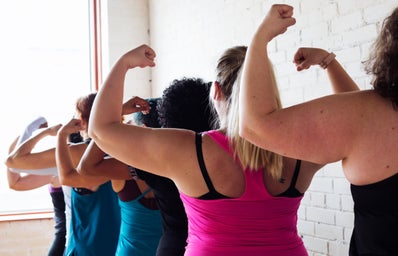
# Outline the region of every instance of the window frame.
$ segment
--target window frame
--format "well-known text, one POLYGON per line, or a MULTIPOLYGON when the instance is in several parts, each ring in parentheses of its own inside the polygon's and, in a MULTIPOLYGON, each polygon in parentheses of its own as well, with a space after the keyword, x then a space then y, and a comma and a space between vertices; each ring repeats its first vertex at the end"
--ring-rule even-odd
MULTIPOLYGON (((89 35, 89 52, 90 59, 89 61, 90 85, 91 90, 98 91, 99 86, 102 82, 102 56, 101 13, 101 0, 88 0, 89 35)), ((44 209, 29 209, 24 210, 0 211, 0 222, 16 221, 25 220, 46 219, 50 219, 54 217, 54 212, 52 208, 44 209)))

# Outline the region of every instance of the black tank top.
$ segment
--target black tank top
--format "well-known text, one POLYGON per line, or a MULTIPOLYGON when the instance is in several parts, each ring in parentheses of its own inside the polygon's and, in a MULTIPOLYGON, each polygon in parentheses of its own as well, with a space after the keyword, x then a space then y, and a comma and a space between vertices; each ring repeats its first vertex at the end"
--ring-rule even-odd
POLYGON ((361 186, 351 185, 351 191, 354 202, 354 228, 350 244, 349 255, 353 256, 356 255, 398 255, 398 173, 388 178, 373 184, 361 186))

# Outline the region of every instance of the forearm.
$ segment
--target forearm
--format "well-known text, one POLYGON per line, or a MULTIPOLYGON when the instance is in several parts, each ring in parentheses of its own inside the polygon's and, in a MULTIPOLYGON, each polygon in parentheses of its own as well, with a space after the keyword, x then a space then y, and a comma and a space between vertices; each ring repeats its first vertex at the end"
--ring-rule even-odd
POLYGON ((269 113, 275 111, 278 107, 275 95, 275 81, 271 64, 268 58, 267 49, 267 44, 254 39, 251 45, 249 46, 243 70, 242 78, 241 91, 239 95, 240 99, 240 124, 241 132, 246 132, 254 133, 256 128, 260 128, 257 124, 257 122, 269 113))
POLYGON ((92 140, 89 145, 87 149, 85 151, 81 159, 77 168, 78 173, 82 175, 97 175, 98 173, 96 170, 96 166, 100 164, 102 161, 104 157, 104 152, 97 146, 93 140, 92 140))
POLYGON ((333 60, 327 67, 327 71, 329 79, 332 85, 333 91, 336 93, 355 91, 359 90, 359 88, 357 85, 344 69, 341 65, 337 60, 333 60))
POLYGON ((102 184, 109 180, 108 178, 100 176, 97 177, 95 176, 80 175, 76 169, 76 165, 73 160, 67 140, 69 134, 66 132, 61 130, 58 134, 56 152, 56 159, 60 183, 63 185, 75 187, 82 187, 87 188, 94 191, 102 184))
POLYGON ((63 134, 64 133, 59 133, 57 139, 57 143, 55 153, 56 163, 61 184, 66 185, 70 185, 69 182, 73 177, 74 168, 70 152, 67 141, 67 135, 63 134))
POLYGON ((105 153, 92 141, 87 149, 84 154, 76 170, 82 175, 102 176, 110 179, 123 180, 132 179, 127 165, 109 156, 105 157, 105 153))

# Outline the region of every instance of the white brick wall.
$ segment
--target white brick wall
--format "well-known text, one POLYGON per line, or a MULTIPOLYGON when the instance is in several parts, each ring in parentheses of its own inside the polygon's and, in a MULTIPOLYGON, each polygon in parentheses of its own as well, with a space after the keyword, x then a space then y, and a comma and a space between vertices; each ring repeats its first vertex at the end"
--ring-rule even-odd
MULTIPOLYGON (((382 20, 398 4, 397 0, 303 0, 277 1, 255 0, 136 0, 110 1, 110 5, 125 3, 133 16, 142 15, 146 1, 148 5, 150 35, 147 41, 139 26, 133 29, 139 31, 137 39, 135 31, 130 30, 132 25, 127 12, 120 12, 127 17, 125 22, 119 20, 115 25, 120 33, 116 37, 121 36, 121 29, 132 32, 123 39, 123 46, 115 43, 109 47, 117 47, 112 52, 119 52, 127 47, 134 46, 148 41, 157 52, 157 67, 151 70, 152 96, 160 96, 163 90, 173 79, 185 76, 198 76, 210 81, 213 79, 216 60, 224 49, 232 46, 249 43, 252 35, 271 4, 280 2, 294 5, 297 24, 270 44, 270 55, 276 70, 283 103, 287 106, 332 93, 326 74, 322 69, 316 68, 298 73, 292 63, 293 54, 298 47, 310 46, 324 48, 336 53, 337 58, 362 89, 370 89, 370 78, 365 74, 361 62, 366 59, 371 44, 376 36, 382 20), (142 8, 133 8, 135 4, 142 8)), ((331 255, 336 256, 347 255, 353 223, 353 204, 348 184, 341 169, 341 163, 337 162, 326 166, 316 175, 300 206, 298 227, 307 248, 311 256, 331 255)), ((114 10, 113 15, 121 15, 118 11, 114 10)), ((109 31, 115 33, 113 26, 109 31)))

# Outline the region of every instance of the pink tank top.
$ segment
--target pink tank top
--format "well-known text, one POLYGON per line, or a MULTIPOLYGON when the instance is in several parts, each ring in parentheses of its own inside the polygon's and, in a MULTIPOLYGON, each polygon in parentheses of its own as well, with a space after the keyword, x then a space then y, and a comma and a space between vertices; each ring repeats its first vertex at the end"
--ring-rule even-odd
MULTIPOLYGON (((307 256, 307 252, 297 231, 297 213, 302 197, 291 198, 285 197, 274 197, 267 192, 264 184, 262 170, 256 171, 245 170, 246 189, 242 196, 238 198, 203 200, 191 197, 179 192, 188 217, 188 243, 185 255, 192 256, 218 256, 222 255, 235 256, 259 256, 263 255, 272 256, 307 256)), ((218 131, 208 131, 208 135, 230 154, 227 137, 218 131)))

